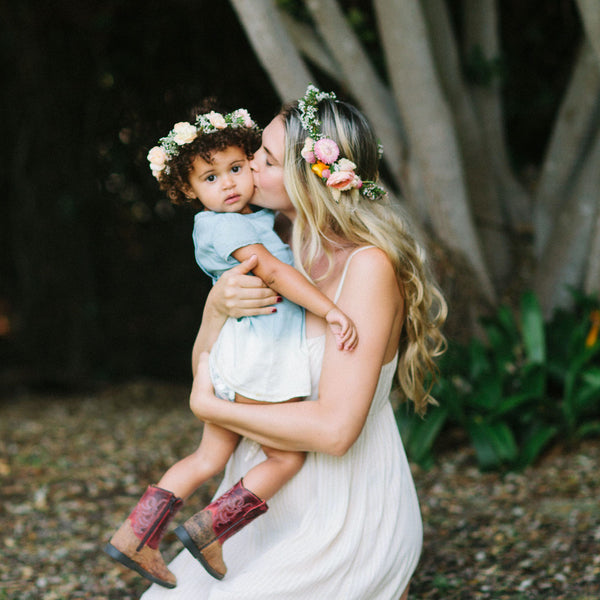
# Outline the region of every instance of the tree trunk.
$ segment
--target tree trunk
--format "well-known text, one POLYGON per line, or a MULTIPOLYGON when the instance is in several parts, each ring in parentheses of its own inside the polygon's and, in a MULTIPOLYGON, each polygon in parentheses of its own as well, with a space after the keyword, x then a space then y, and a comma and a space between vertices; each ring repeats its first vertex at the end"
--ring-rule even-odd
POLYGON ((469 209, 459 148, 449 108, 441 92, 428 43, 428 36, 419 3, 408 0, 393 2, 389 0, 375 0, 374 4, 383 45, 388 61, 388 68, 393 89, 406 124, 410 147, 414 150, 419 163, 428 199, 428 212, 434 230, 443 242, 464 255, 476 274, 483 296, 493 303, 495 295, 469 209))
POLYGON ((231 0, 232 5, 236 12, 247 34, 257 56, 282 101, 286 102, 301 97, 304 93, 308 84, 314 80, 288 35, 273 1, 269 0, 231 0))
POLYGON ((346 81, 342 75, 340 67, 333 58, 324 44, 322 40, 309 25, 299 22, 284 10, 278 9, 279 16, 293 43, 298 49, 309 61, 313 63, 326 74, 341 85, 346 85, 346 81))
MULTIPOLYGON (((492 159, 503 205, 507 207, 508 215, 513 226, 518 231, 529 231, 531 224, 531 199, 514 176, 508 156, 504 131, 504 118, 498 78, 494 76, 488 86, 472 85, 472 92, 481 127, 488 145, 488 154, 492 159)), ((463 0, 465 52, 468 57, 476 48, 481 51, 485 60, 492 64, 500 55, 497 6, 497 0, 463 0)))
POLYGON ((567 307, 571 305, 572 298, 566 286, 571 286, 580 289, 583 283, 584 271, 589 253, 592 233, 599 209, 598 194, 600 187, 600 130, 596 136, 593 147, 570 197, 560 213, 555 225, 545 252, 538 266, 534 286, 546 317, 550 317, 557 307, 567 307))
POLYGON ((422 4, 429 25, 432 47, 441 81, 455 117, 456 130, 460 144, 469 194, 471 208, 480 237, 485 257, 497 289, 501 289, 511 268, 510 244, 508 239, 505 219, 502 213, 491 161, 478 121, 473 103, 462 76, 459 55, 448 12, 444 0, 424 0, 422 4))
POLYGON ((576 0, 577 5, 579 10, 587 37, 592 46, 594 52, 599 65, 600 67, 600 3, 596 0, 576 0))
POLYGON ((600 210, 598 210, 592 236, 584 284, 584 292, 589 295, 600 295, 600 210))
POLYGON ((584 41, 576 62, 572 77, 560 107, 545 155, 534 203, 534 248, 536 257, 540 259, 543 255, 550 238, 555 219, 570 192, 570 188, 583 161, 583 157, 591 142, 590 134, 598 120, 597 112, 600 93, 600 68, 589 43, 584 41))

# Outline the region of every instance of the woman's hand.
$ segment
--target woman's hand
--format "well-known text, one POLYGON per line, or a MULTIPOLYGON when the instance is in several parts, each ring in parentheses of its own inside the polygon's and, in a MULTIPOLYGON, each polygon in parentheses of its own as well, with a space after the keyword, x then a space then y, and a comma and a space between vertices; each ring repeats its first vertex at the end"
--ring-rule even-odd
POLYGON ((261 278, 247 274, 257 266, 258 258, 254 255, 225 273, 221 277, 212 288, 207 297, 204 308, 201 326, 195 340, 192 352, 192 371, 195 376, 200 353, 211 349, 228 317, 238 318, 246 316, 265 315, 275 312, 273 305, 280 301, 278 295, 265 285, 261 278))
POLYGON ((211 290, 207 299, 207 303, 211 303, 214 310, 226 317, 240 318, 240 317, 270 314, 274 312, 273 307, 279 301, 279 296, 264 284, 261 278, 249 274, 258 264, 258 258, 254 255, 223 274, 211 290))

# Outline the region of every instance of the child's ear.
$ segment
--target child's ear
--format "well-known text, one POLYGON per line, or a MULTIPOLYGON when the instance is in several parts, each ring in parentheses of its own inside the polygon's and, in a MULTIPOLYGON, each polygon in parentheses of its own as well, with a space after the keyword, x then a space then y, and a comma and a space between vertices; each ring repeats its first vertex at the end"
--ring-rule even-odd
POLYGON ((182 187, 182 191, 185 196, 190 200, 198 199, 192 188, 187 184, 186 184, 182 187))

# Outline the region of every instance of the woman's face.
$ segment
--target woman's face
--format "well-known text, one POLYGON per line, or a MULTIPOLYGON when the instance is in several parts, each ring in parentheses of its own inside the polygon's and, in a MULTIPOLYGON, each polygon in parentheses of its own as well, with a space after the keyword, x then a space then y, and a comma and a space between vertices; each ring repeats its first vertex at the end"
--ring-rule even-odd
POLYGON ((295 210, 284 187, 284 178, 283 165, 284 159, 285 129, 282 117, 278 116, 274 118, 264 130, 262 136, 262 144, 250 164, 254 175, 255 192, 251 203, 261 207, 281 212, 292 221, 295 215, 295 210))

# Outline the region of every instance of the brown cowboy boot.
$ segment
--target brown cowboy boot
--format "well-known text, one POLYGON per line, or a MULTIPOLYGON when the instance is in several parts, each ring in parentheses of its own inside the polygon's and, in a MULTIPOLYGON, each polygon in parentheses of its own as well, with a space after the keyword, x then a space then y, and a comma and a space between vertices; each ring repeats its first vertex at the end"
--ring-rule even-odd
POLYGON ((267 504, 243 486, 242 479, 236 485, 210 504, 204 509, 190 518, 182 525, 175 529, 175 533, 186 547, 201 563, 212 576, 218 579, 222 579, 227 571, 222 555, 222 543, 253 520, 268 510, 267 504))
POLYGON ((106 553, 127 567, 134 570, 151 581, 167 588, 174 588, 176 584, 176 578, 167 567, 158 548, 168 523, 183 504, 183 500, 174 496, 171 492, 155 486, 149 486, 132 512, 113 536, 105 548, 106 553))

